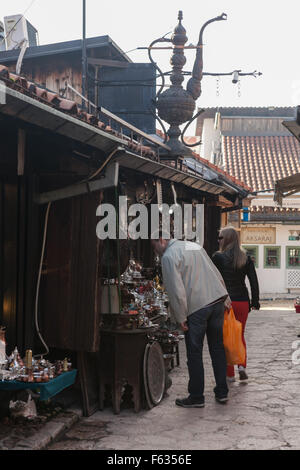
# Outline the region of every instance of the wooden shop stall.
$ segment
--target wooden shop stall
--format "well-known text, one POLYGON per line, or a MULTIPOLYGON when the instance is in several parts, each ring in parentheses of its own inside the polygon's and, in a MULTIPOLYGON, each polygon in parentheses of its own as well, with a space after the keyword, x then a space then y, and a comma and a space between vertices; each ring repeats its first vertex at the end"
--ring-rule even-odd
POLYGON ((175 196, 178 204, 191 203, 204 204, 203 245, 211 255, 217 248, 217 233, 220 226, 222 212, 239 208, 247 192, 243 186, 215 170, 207 168, 205 179, 197 166, 190 168, 183 163, 179 170, 171 159, 160 161, 160 150, 168 151, 168 146, 103 110, 97 117, 80 111, 77 105, 8 72, 5 67, 0 66, 0 79, 6 88, 6 100, 0 107, 0 325, 5 326, 6 352, 8 356, 17 347, 20 358, 24 358, 28 349, 45 361, 59 362, 65 373, 67 366, 78 371, 73 388, 80 391, 83 413, 87 416, 109 404, 119 413, 121 403, 130 395, 135 411, 158 405, 171 381, 168 373, 178 362, 178 339, 169 329, 166 294, 162 289, 159 264, 151 250, 150 240, 100 240, 95 232, 99 219, 97 212, 100 202, 118 206, 119 196, 127 197, 128 204, 137 202, 146 205, 162 202, 173 205, 175 196))

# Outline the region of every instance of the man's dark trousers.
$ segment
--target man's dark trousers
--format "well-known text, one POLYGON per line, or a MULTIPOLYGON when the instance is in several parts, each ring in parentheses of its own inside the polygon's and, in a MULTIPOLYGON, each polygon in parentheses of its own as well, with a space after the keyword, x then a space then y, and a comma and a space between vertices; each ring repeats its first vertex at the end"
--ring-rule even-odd
POLYGON ((204 338, 206 333, 216 384, 214 391, 217 398, 222 398, 227 397, 228 389, 226 378, 226 359, 223 341, 224 303, 223 301, 210 306, 205 307, 188 316, 187 320, 188 330, 185 334, 185 338, 187 353, 187 360, 189 375, 188 393, 191 397, 200 401, 204 401, 204 374, 203 359, 202 355, 204 338))

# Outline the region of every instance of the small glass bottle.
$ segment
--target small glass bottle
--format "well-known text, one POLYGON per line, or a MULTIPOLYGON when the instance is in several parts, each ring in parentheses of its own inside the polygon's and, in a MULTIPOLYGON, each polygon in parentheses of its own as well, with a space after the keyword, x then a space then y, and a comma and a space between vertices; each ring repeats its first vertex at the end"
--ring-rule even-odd
POLYGON ((32 351, 33 350, 29 349, 27 350, 26 351, 25 360, 25 364, 28 369, 31 369, 32 367, 32 351))
POLYGON ((6 360, 6 347, 5 332, 5 328, 1 326, 0 329, 0 364, 4 364, 6 360))
POLYGON ((63 372, 67 372, 68 370, 68 359, 66 358, 64 358, 63 363, 63 372))

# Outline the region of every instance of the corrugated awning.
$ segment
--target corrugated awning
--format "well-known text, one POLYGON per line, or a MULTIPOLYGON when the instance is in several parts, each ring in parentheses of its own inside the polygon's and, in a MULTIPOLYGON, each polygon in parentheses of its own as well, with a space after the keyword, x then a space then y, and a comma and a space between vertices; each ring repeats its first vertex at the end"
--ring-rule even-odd
MULTIPOLYGON (((300 192, 300 172, 290 176, 276 181, 275 184, 275 189, 274 200, 281 204, 282 204, 282 198, 289 196, 298 192, 300 192)), ((282 123, 296 138, 300 143, 300 105, 297 108, 297 117, 295 121, 283 121, 282 123)), ((297 157, 300 158, 300 155, 297 157)))
POLYGON ((113 160, 118 162, 120 166, 143 172, 159 178, 166 179, 176 183, 180 183, 195 189, 217 195, 226 192, 224 186, 211 183, 196 175, 192 175, 190 174, 171 167, 159 162, 153 161, 125 150, 113 159, 113 160))
POLYGON ((274 200, 280 204, 281 206, 282 202, 282 199, 295 193, 300 192, 300 173, 298 173, 282 179, 275 182, 275 187, 274 200))
POLYGON ((124 144, 124 140, 95 127, 74 117, 37 100, 10 88, 6 87, 6 104, 0 104, 0 113, 16 118, 37 126, 54 132, 100 149, 107 153, 120 144, 124 144))
POLYGON ((222 194, 226 196, 233 197, 244 192, 221 181, 217 185, 201 177, 196 173, 181 171, 175 168, 143 156, 130 152, 126 141, 118 136, 108 133, 79 119, 46 104, 8 87, 6 89, 6 103, 0 105, 0 113, 17 118, 26 122, 67 137, 101 150, 107 154, 119 146, 123 147, 124 151, 119 153, 116 159, 119 163, 121 167, 125 167, 129 168, 164 179, 183 184, 192 188, 217 195, 222 194))

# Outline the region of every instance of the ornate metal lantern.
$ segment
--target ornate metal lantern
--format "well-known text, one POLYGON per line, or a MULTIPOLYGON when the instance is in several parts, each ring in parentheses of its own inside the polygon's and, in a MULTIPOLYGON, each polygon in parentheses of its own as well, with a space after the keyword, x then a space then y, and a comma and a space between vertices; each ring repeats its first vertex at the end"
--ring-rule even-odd
POLYGON ((200 31, 198 43, 196 47, 196 57, 193 68, 192 73, 188 73, 191 77, 188 81, 186 91, 182 85, 186 73, 182 70, 186 62, 186 58, 184 54, 185 45, 188 40, 185 29, 182 24, 183 14, 179 11, 178 19, 179 21, 170 39, 163 37, 152 42, 148 48, 148 54, 151 61, 157 69, 162 80, 162 84, 156 96, 155 104, 158 114, 156 117, 164 128, 162 120, 168 123, 170 126, 166 134, 165 140, 170 148, 172 157, 183 156, 188 156, 192 151, 188 148, 194 145, 187 146, 183 139, 185 131, 191 123, 202 111, 193 116, 197 100, 201 94, 201 81, 203 75, 231 75, 235 72, 235 77, 241 75, 261 75, 255 71, 252 73, 243 73, 239 70, 229 73, 221 73, 215 74, 203 73, 203 33, 206 27, 213 22, 222 21, 227 19, 227 15, 224 13, 207 21, 202 27, 200 31), (173 53, 171 57, 170 62, 173 68, 171 72, 163 73, 154 61, 151 54, 154 44, 161 42, 168 42, 173 44, 173 53), (171 86, 164 91, 165 83, 165 75, 170 75, 171 86), (187 124, 182 132, 179 126, 187 122, 187 124))

